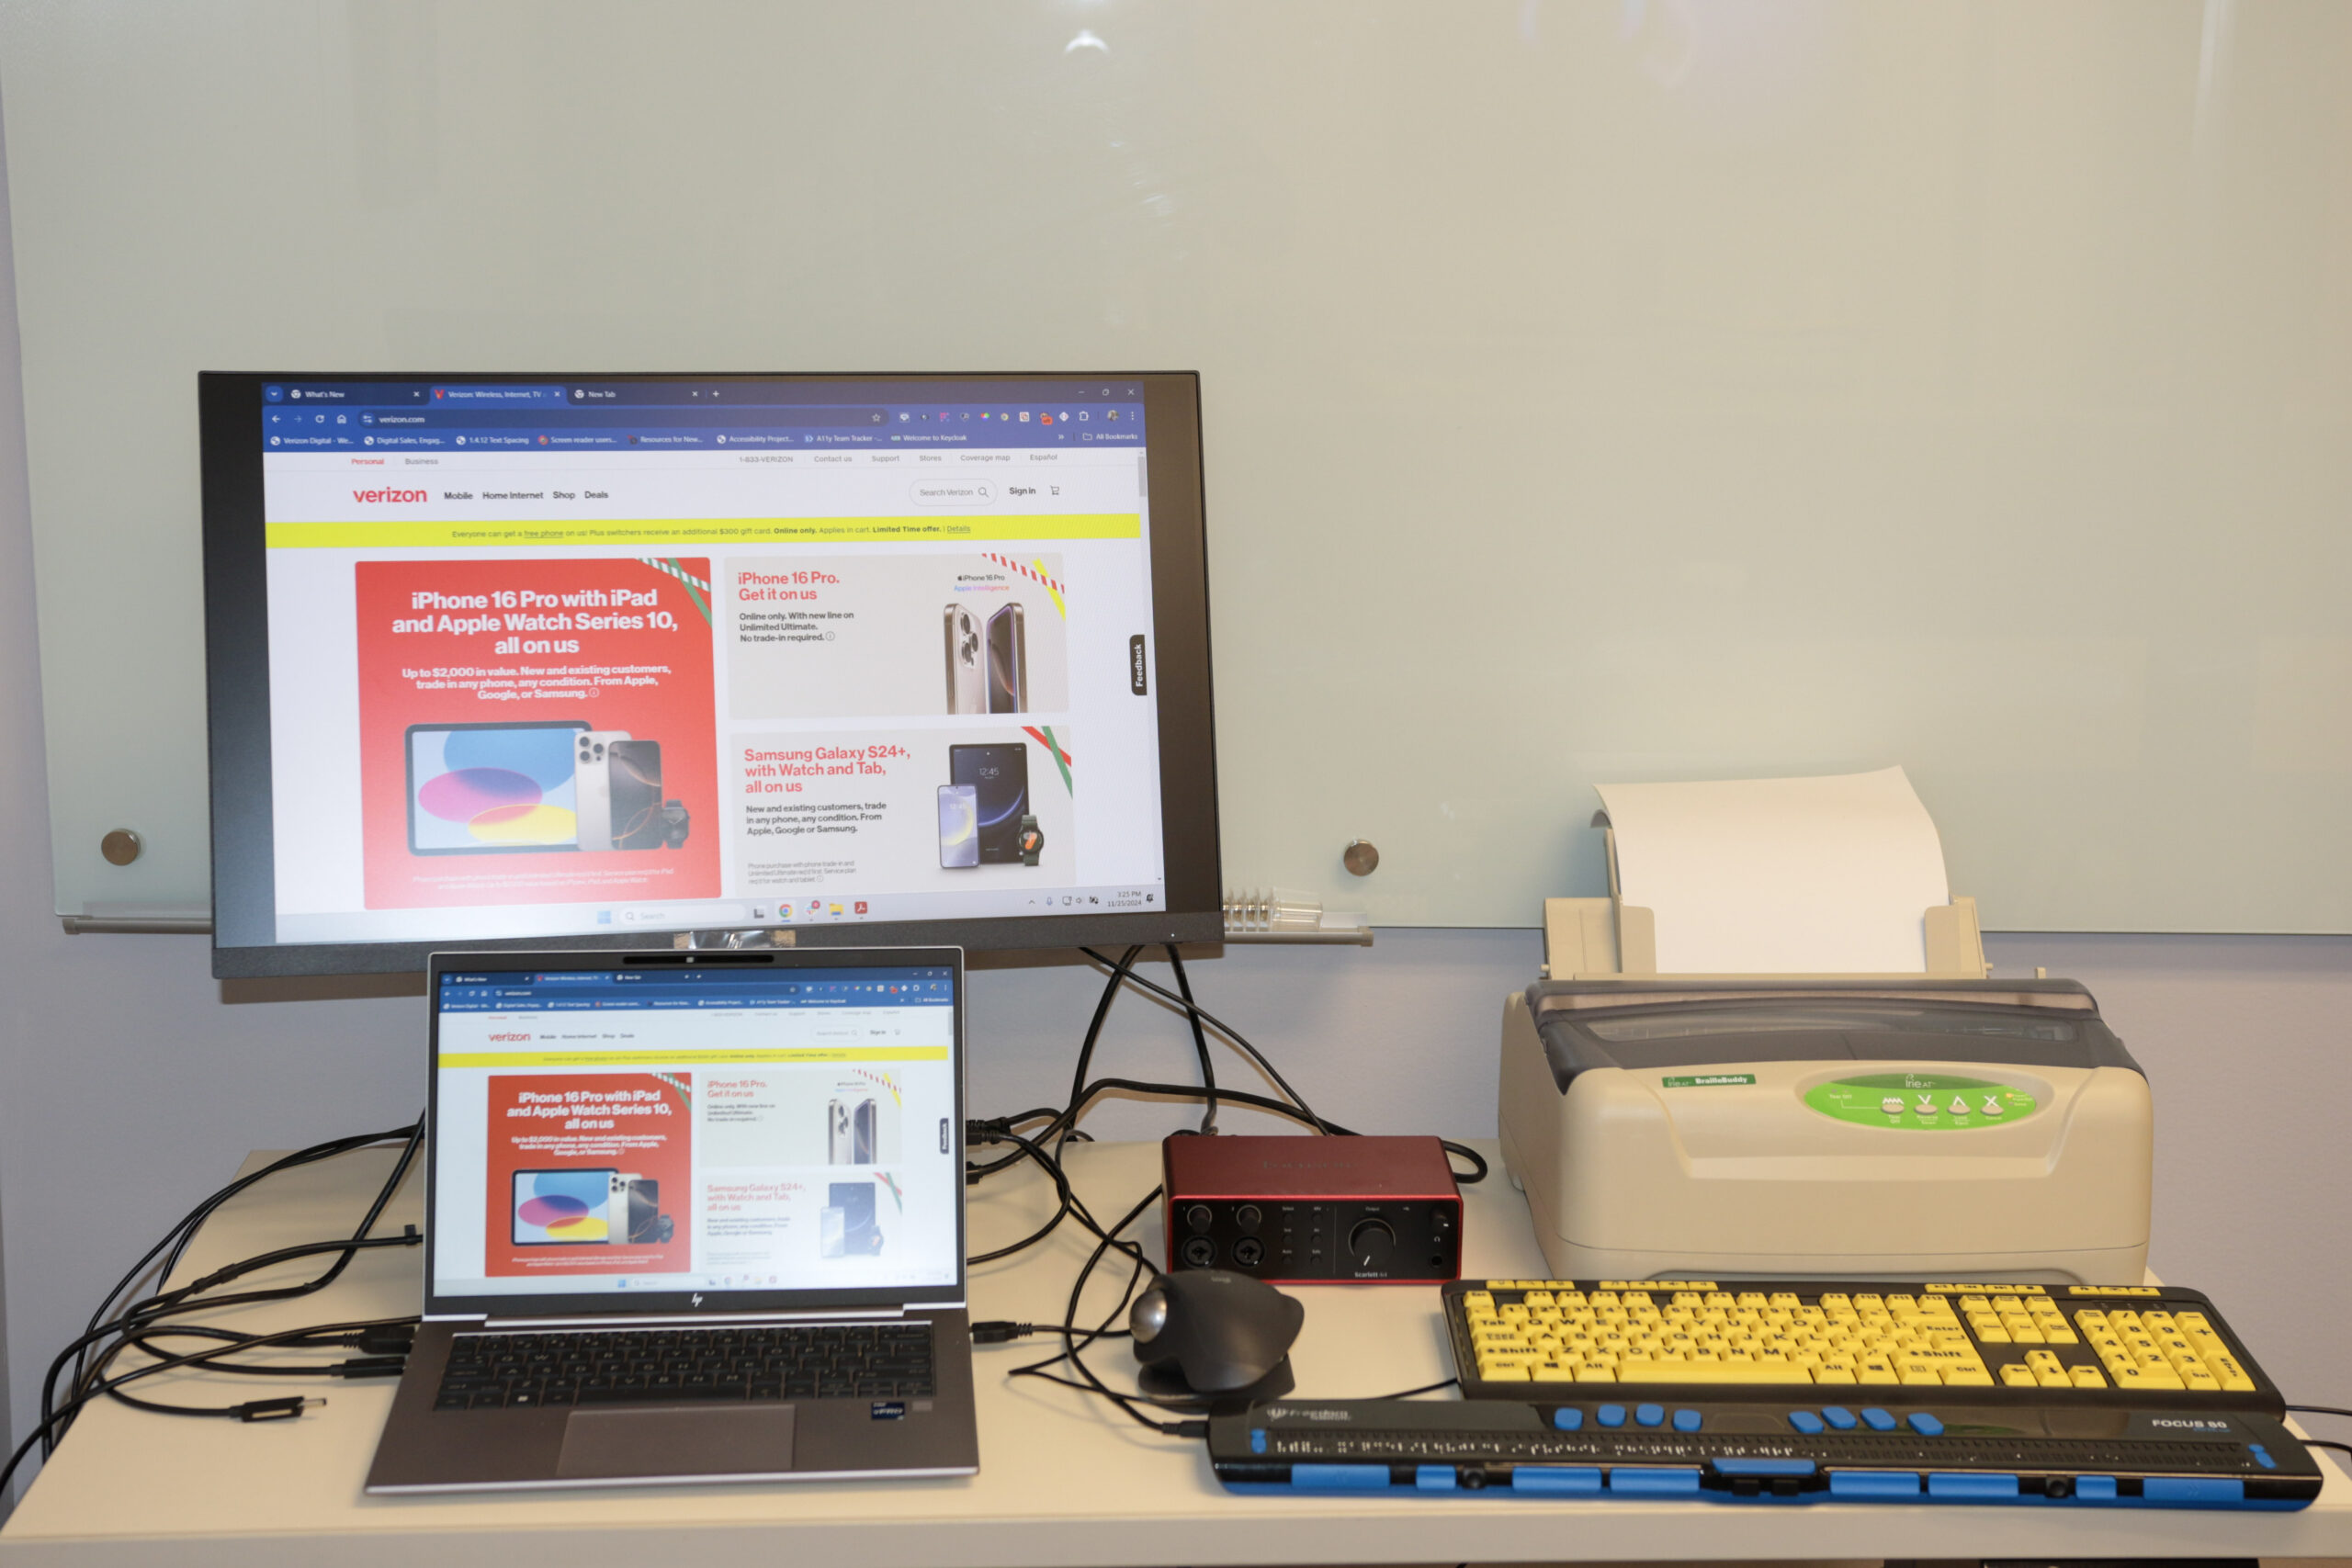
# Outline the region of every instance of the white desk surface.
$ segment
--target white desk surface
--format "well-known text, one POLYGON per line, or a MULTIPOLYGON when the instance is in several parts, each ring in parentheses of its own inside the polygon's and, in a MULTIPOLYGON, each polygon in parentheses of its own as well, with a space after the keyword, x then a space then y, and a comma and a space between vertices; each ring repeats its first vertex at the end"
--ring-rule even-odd
MULTIPOLYGON (((1094 1399, 1002 1371, 1048 1352, 1050 1340, 976 1348, 981 1468, 978 1477, 945 1481, 643 1488, 449 1499, 368 1497, 360 1490, 393 1383, 273 1380, 266 1393, 318 1392, 329 1402, 295 1421, 253 1425, 146 1415, 105 1401, 84 1415, 0 1535, 0 1568, 147 1563, 250 1568, 283 1563, 631 1565, 661 1562, 977 1565, 1755 1560, 2352 1556, 2352 1482, 2335 1470, 2313 1506, 2290 1514, 1865 1505, 1764 1506, 1465 1497, 1238 1498, 1214 1482, 1201 1444, 1154 1435, 1094 1399)), ((1307 1322, 1293 1355, 1300 1397, 1375 1396, 1450 1376, 1433 1288, 1301 1287, 1307 1322)), ((189 1271, 278 1246, 347 1234, 391 1156, 372 1151, 273 1178, 218 1214, 191 1250, 189 1271)), ((416 1312, 421 1252, 390 1249, 364 1254, 330 1292, 244 1311, 240 1325, 280 1326, 416 1312)), ((1057 1322, 1085 1234, 1068 1223, 1049 1244, 974 1273, 973 1317, 1057 1322)), ((1466 1191, 1465 1261, 1476 1277, 1532 1277, 1544 1272, 1521 1201, 1487 1145, 1495 1175, 1466 1191)), ((1069 1161, 1081 1194, 1106 1224, 1157 1181, 1156 1145, 1076 1145, 1069 1161)), ((1051 1191, 1042 1179, 1008 1172, 972 1190, 970 1238, 976 1251, 1018 1237, 1042 1220, 1051 1191)), ((154 1379, 192 1403, 260 1396, 256 1379, 154 1379)), ((420 1184, 413 1179, 387 1213, 387 1230, 420 1217, 420 1184)), ((1132 1374, 1125 1350, 1112 1343, 1089 1359, 1106 1374, 1132 1374)), ((1157 1250, 1157 1210, 1135 1230, 1157 1250)))

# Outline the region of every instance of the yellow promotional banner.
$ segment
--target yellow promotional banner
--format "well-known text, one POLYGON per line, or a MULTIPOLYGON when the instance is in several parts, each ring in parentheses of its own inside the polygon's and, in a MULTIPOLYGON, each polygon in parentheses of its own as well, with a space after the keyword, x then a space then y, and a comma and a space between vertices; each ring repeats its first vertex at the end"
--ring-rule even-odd
POLYGON ((944 1061, 949 1054, 944 1046, 703 1049, 663 1052, 579 1050, 551 1050, 523 1052, 442 1053, 437 1063, 442 1068, 486 1068, 607 1066, 620 1070, 654 1066, 718 1066, 767 1063, 820 1064, 888 1061, 944 1061))
POLYGON ((1139 538, 1139 513, 1099 513, 795 518, 493 521, 287 522, 266 525, 268 548, 534 547, 565 546, 662 549, 775 543, 925 542, 1001 541, 1139 538))

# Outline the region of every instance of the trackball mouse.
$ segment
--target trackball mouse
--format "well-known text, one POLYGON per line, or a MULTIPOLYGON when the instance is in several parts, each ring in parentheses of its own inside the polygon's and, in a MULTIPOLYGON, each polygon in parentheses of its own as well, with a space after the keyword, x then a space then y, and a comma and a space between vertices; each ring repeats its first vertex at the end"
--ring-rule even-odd
POLYGON ((1282 1368, 1305 1318, 1303 1303, 1257 1279, 1224 1270, 1196 1269, 1160 1275, 1138 1297, 1129 1312, 1134 1352, 1148 1372, 1144 1383, 1181 1382, 1182 1392, 1218 1395, 1253 1387, 1282 1368))

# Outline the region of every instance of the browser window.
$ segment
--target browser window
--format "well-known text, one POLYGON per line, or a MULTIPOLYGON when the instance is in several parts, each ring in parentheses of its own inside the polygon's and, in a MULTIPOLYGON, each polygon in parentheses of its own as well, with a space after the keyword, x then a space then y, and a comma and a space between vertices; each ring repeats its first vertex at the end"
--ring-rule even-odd
POLYGON ((758 924, 845 923, 1165 908, 1144 405, 1133 384, 684 381, 525 385, 410 382, 271 385, 263 412, 277 941, 469 940, 758 924))
POLYGON ((753 973, 481 970, 443 974, 436 1000, 434 1252, 435 1293, 445 1297, 696 1291, 793 1291, 953 1286, 956 1281, 961 1172, 956 1167, 954 971, 917 966, 753 973))

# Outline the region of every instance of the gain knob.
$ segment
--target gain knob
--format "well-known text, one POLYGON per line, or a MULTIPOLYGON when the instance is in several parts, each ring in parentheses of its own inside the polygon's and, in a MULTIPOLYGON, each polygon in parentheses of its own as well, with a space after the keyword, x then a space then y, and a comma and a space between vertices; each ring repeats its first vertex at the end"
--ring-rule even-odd
POLYGON ((1352 1268, 1359 1273, 1386 1273, 1390 1270, 1396 1239, 1393 1227, 1384 1218, 1367 1217, 1360 1222, 1350 1231, 1347 1245, 1352 1268))

